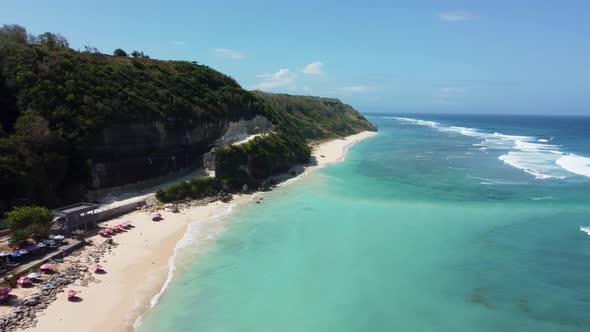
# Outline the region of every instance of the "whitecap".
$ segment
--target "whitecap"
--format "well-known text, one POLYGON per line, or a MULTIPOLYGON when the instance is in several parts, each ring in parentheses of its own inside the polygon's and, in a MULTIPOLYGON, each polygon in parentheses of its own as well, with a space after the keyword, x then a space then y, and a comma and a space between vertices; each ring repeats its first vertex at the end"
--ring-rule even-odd
POLYGON ((584 227, 580 227, 580 231, 584 232, 590 236, 590 226, 586 226, 584 227))
POLYGON ((542 197, 532 197, 529 199, 537 201, 544 200, 550 200, 554 198, 551 196, 546 196, 542 197))
POLYGON ((537 179, 562 179, 575 174, 582 175, 590 177, 590 158, 565 153, 560 150, 560 146, 550 143, 554 138, 547 139, 521 135, 510 135, 499 132, 489 133, 482 132, 477 129, 459 126, 448 126, 432 121, 400 117, 388 117, 405 123, 430 127, 442 132, 458 134, 482 140, 472 145, 479 150, 486 153, 490 151, 506 151, 498 157, 506 164, 530 174, 537 179))
POLYGON ((556 164, 568 171, 576 174, 585 176, 590 177, 590 158, 586 157, 579 156, 574 154, 568 154, 570 155, 565 155, 556 160, 556 164))

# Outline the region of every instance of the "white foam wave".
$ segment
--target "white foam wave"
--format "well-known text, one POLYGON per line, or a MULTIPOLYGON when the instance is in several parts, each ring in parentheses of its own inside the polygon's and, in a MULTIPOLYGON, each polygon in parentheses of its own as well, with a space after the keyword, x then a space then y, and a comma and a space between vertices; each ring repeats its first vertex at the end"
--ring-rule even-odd
MULTIPOLYGON (((188 225, 188 229, 183 236, 183 237, 176 245, 173 254, 169 259, 168 264, 168 275, 161 289, 150 301, 150 309, 157 305, 162 296, 169 286, 175 274, 177 268, 176 263, 178 256, 183 249, 187 247, 195 244, 198 237, 200 227, 204 222, 222 218, 233 211, 237 203, 233 202, 226 205, 226 208, 216 214, 206 218, 201 219, 197 222, 193 222, 188 225)), ((134 321, 134 329, 137 330, 143 321, 143 315, 141 315, 134 321)))
POLYGON ((482 140, 472 145, 485 153, 489 151, 507 151, 498 157, 506 164, 519 169, 534 176, 538 179, 562 179, 575 174, 590 177, 590 158, 565 153, 560 150, 560 146, 548 143, 555 138, 545 139, 538 139, 531 136, 509 135, 497 132, 491 133, 486 133, 473 128, 445 125, 432 121, 400 117, 388 117, 405 123, 431 127, 442 132, 453 133, 475 138, 482 140))
POLYGON ((545 196, 543 197, 531 197, 531 200, 539 201, 542 200, 550 200, 554 198, 551 196, 545 196))
POLYGON ((573 154, 562 156, 556 161, 556 164, 567 170, 572 173, 585 176, 590 177, 590 158, 578 156, 573 154))
POLYGON ((584 232, 590 236, 590 226, 586 226, 584 227, 580 227, 580 231, 584 232))

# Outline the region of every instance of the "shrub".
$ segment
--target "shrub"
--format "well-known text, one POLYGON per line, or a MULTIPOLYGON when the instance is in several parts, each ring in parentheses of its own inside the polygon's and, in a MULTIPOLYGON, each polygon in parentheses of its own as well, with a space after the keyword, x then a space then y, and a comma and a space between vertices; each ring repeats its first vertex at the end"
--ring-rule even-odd
POLYGON ((188 198, 194 199, 198 199, 214 195, 219 188, 218 181, 213 178, 194 178, 188 181, 175 184, 163 189, 158 190, 156 193, 156 198, 163 203, 167 203, 177 201, 188 198))
POLYGON ((308 162, 311 154, 311 149, 304 141, 292 136, 285 134, 272 134, 261 137, 257 137, 251 141, 242 145, 225 147, 216 149, 215 160, 216 177, 220 180, 230 184, 235 188, 244 184, 251 185, 259 180, 264 179, 275 174, 286 171, 291 167, 299 163, 303 163, 308 162))
POLYGON ((23 206, 19 207, 15 207, 12 211, 6 213, 4 222, 10 229, 12 233, 11 240, 11 245, 21 245, 26 243, 30 239, 39 240, 49 237, 51 230, 51 224, 53 217, 52 213, 46 208, 35 206, 23 206))

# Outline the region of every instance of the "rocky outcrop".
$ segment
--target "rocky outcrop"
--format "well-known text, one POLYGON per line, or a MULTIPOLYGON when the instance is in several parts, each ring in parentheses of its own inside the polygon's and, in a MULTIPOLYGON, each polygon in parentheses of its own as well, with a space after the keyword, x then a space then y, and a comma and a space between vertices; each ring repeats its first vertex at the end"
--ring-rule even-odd
MULTIPOLYGON (((245 139, 252 135, 272 132, 275 126, 265 117, 258 115, 249 120, 242 120, 235 122, 230 122, 226 131, 220 139, 216 142, 215 146, 221 146, 245 139)), ((211 150, 203 155, 203 168, 207 170, 215 170, 215 151, 211 150)))
POLYGON ((249 120, 245 120, 241 119, 240 121, 234 122, 229 123, 225 132, 218 141, 217 144, 220 145, 226 144, 245 139, 246 138, 251 135, 262 133, 267 133, 273 130, 273 125, 265 116, 257 115, 249 120))

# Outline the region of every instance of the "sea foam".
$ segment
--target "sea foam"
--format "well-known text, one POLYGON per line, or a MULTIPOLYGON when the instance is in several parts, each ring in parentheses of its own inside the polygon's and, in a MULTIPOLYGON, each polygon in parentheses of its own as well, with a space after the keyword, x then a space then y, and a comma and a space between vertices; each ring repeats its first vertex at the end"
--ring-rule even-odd
POLYGON ((586 226, 584 227, 580 227, 580 231, 584 232, 590 236, 590 226, 586 226))
POLYGON ((497 132, 487 133, 474 128, 445 125, 437 122, 403 117, 383 117, 389 119, 393 119, 405 123, 430 127, 442 132, 458 134, 480 139, 480 142, 472 145, 482 151, 500 151, 504 152, 498 158, 506 164, 519 169, 539 179, 562 179, 575 174, 590 177, 590 158, 565 153, 560 150, 560 146, 549 143, 554 139, 540 139, 531 136, 509 135, 497 132))
POLYGON ((572 173, 585 176, 590 177, 590 158, 578 156, 571 154, 569 155, 561 156, 556 162, 556 164, 567 170, 572 173))

